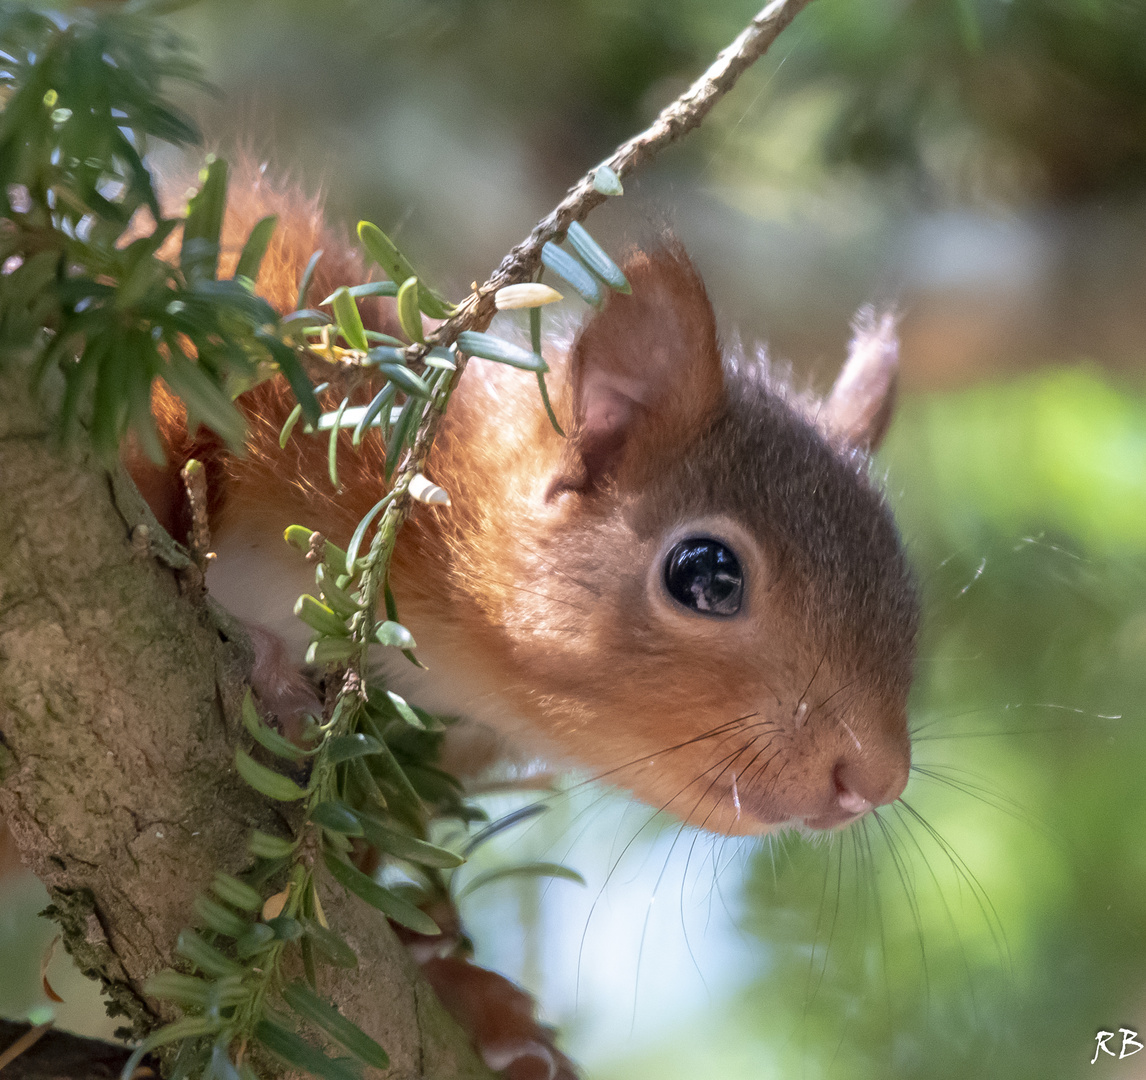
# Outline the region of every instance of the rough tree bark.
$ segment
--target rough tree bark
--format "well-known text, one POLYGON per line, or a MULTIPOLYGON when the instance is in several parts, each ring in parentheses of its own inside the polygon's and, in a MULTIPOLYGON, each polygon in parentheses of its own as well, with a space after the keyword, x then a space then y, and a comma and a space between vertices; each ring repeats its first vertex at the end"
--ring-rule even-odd
MULTIPOLYGON (((239 710, 251 658, 243 633, 211 602, 181 590, 177 573, 131 543, 132 511, 118 510, 106 472, 82 452, 65 456, 50 450, 49 423, 16 364, 0 370, 0 807, 26 862, 49 889, 66 946, 86 973, 98 978, 136 1035, 173 1016, 166 1007, 141 995, 145 978, 173 962, 176 935, 189 921, 192 900, 217 870, 240 872, 248 862, 244 844, 252 826, 280 833, 289 822, 237 777, 231 764, 239 710)), ((357 972, 341 972, 322 989, 391 1055, 390 1077, 489 1077, 459 1029, 443 1010, 381 915, 328 882, 322 902, 328 916, 361 958, 357 972)), ((810 0, 773 0, 680 98, 604 162, 622 177, 696 126, 810 0)), ((433 335, 446 344, 463 330, 488 325, 497 288, 527 279, 536 268, 542 246, 602 200, 590 172, 433 335)), ((407 486, 430 452, 437 416, 428 415, 396 484, 400 491, 381 526, 396 531, 408 510, 407 486)))
MULTIPOLYGON (((250 653, 243 637, 210 602, 181 594, 178 575, 132 545, 129 525, 114 504, 107 473, 80 453, 66 456, 50 451, 46 421, 28 391, 24 372, 11 370, 0 379, 0 807, 27 863, 48 888, 69 950, 83 971, 97 977, 139 1035, 165 1011, 140 993, 144 979, 174 962, 173 945, 191 913, 191 902, 217 869, 239 872, 249 860, 244 846, 252 826, 282 834, 285 821, 233 771, 232 755, 250 653)), ((325 985, 342 1009, 390 1052, 392 1077, 488 1076, 428 988, 382 916, 332 883, 322 901, 329 917, 360 955, 360 968, 325 985)))

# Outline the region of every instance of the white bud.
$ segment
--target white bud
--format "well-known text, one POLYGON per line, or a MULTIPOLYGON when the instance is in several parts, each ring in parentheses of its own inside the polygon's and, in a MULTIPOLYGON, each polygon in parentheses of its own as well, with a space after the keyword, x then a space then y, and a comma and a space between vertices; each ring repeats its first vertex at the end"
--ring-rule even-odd
POLYGON ((418 473, 410 481, 408 491, 412 498, 427 505, 439 505, 450 506, 451 502, 449 494, 442 488, 432 483, 422 473, 418 473))
POLYGON ((548 285, 537 283, 521 283, 500 288, 495 295, 495 304, 498 310, 504 310, 539 307, 563 299, 562 295, 548 285))

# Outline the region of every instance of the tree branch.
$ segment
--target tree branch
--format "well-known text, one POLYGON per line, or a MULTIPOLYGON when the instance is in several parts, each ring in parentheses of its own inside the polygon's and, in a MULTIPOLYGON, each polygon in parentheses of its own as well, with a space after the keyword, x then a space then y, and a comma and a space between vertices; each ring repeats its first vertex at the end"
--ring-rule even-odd
MULTIPOLYGON (((239 712, 251 658, 245 634, 209 600, 181 595, 177 575, 133 547, 128 524, 114 505, 106 473, 83 454, 66 457, 48 449, 48 424, 28 389, 28 373, 14 364, 0 374, 0 723, 0 807, 27 864, 48 887, 66 946, 84 972, 98 978, 136 1037, 175 1013, 142 994, 147 977, 175 962, 175 940, 190 918, 192 900, 218 869, 240 874, 251 860, 245 846, 252 827, 283 835, 282 806, 273 807, 237 776, 232 749, 241 726, 239 712)), ((322 897, 324 909, 359 957, 358 969, 333 977, 323 968, 323 992, 390 1052, 392 1077, 489 1077, 458 1028, 443 1011, 383 916, 329 881, 322 897)))
MULTIPOLYGON (((659 114, 654 122, 645 130, 619 146, 604 163, 622 179, 651 160, 660 151, 700 125, 715 105, 729 92, 741 76, 768 48, 810 0, 772 0, 689 88, 659 114)), ((594 188, 594 168, 571 187, 563 201, 534 228, 528 237, 508 254, 488 281, 462 303, 461 310, 445 327, 451 342, 460 331, 493 318, 492 296, 499 288, 530 278, 537 267, 543 245, 563 233, 573 221, 579 221, 608 197, 594 188), (454 329, 454 321, 473 311, 474 322, 454 329)))

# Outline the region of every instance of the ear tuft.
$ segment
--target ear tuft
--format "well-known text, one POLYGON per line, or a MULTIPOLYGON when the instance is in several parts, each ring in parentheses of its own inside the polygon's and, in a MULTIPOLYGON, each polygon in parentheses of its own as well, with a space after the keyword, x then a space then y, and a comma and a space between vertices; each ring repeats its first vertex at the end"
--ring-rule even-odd
POLYGON ((665 454, 690 442, 712 418, 723 397, 723 371, 714 313, 701 280, 679 244, 674 240, 652 251, 634 253, 622 267, 632 289, 631 295, 611 294, 604 309, 584 326, 571 349, 571 373, 575 424, 562 468, 549 487, 548 498, 567 490, 589 493, 609 477, 636 482, 665 454))
POLYGON ((817 423, 831 440, 849 449, 872 452, 879 447, 889 425, 897 394, 898 360, 898 345, 895 316, 888 311, 877 316, 873 308, 865 307, 858 312, 853 323, 853 333, 847 360, 817 416, 817 423))

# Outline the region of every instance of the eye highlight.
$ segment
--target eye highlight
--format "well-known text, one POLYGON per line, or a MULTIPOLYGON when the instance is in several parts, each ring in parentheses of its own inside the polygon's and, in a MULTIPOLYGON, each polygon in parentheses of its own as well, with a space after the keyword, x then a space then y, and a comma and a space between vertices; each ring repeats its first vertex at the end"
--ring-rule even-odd
POLYGON ((680 541, 671 548, 665 560, 664 580, 667 591, 680 604, 696 612, 708 615, 729 616, 736 614, 740 609, 743 591, 743 576, 739 561, 733 551, 720 541, 709 537, 692 537, 680 541))

